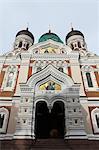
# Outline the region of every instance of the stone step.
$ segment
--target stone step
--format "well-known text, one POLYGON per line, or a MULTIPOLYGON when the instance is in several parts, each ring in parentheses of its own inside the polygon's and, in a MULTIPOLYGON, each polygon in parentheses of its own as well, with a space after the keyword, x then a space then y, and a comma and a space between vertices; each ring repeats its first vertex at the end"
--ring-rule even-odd
POLYGON ((72 140, 68 139, 70 140, 58 139, 37 139, 36 141, 27 139, 28 140, 17 139, 19 140, 6 140, 0 141, 0 150, 99 150, 99 141, 97 140, 72 140))
POLYGON ((35 143, 34 145, 33 143, 33 148, 44 148, 42 149, 46 148, 55 149, 60 149, 58 150, 62 149, 66 149, 67 146, 68 148, 68 143, 67 143, 62 139, 38 139, 35 143))

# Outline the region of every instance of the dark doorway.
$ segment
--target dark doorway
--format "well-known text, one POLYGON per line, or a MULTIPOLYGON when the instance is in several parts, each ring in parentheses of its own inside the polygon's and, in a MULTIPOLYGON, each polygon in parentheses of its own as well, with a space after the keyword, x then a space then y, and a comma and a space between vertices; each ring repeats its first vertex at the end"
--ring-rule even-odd
POLYGON ((46 102, 42 101, 39 101, 36 105, 36 112, 35 116, 36 114, 35 119, 35 130, 36 138, 47 138, 49 135, 49 112, 46 102))
POLYGON ((46 102, 41 101, 36 104, 35 125, 35 130, 36 138, 63 138, 64 136, 65 120, 65 114, 64 103, 60 101, 55 102, 52 109, 50 113, 49 112, 46 102))
POLYGON ((51 121, 50 119, 51 125, 50 123, 51 126, 50 135, 53 139, 53 137, 56 138, 54 137, 59 138, 63 138, 64 136, 65 122, 65 114, 64 103, 60 101, 56 101, 53 106, 51 113, 51 121))

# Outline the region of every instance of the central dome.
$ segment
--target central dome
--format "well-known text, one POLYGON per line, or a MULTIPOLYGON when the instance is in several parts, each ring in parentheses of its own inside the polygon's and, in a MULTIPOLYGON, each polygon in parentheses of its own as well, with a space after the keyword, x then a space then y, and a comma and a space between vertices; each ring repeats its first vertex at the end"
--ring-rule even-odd
POLYGON ((63 42, 55 33, 51 33, 50 29, 49 32, 44 34, 39 38, 38 42, 42 42, 46 41, 50 39, 57 42, 63 43, 63 42))

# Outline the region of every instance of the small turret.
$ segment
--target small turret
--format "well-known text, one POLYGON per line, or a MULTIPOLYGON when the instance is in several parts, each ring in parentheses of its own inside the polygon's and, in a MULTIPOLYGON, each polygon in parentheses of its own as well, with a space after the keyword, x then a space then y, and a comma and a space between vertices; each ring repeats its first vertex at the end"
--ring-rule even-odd
POLYGON ((83 33, 77 30, 74 30, 72 26, 71 30, 67 35, 65 40, 67 45, 70 47, 71 47, 72 50, 79 50, 77 51, 82 50, 87 50, 87 45, 86 45, 83 33))
POLYGON ((28 50, 28 49, 32 44, 33 46, 34 41, 34 37, 32 33, 28 30, 28 28, 25 29, 27 30, 22 30, 17 33, 16 36, 14 44, 14 50, 18 49, 27 50, 28 50))

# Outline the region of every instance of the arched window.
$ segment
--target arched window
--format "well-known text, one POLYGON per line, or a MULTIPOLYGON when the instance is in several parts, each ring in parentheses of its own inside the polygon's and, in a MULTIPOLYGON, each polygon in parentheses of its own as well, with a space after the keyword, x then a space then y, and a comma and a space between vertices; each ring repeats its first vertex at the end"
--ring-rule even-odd
POLYGON ((6 69, 5 75, 4 78, 1 89, 4 91, 13 91, 14 87, 15 87, 17 75, 18 69, 18 67, 13 65, 12 66, 8 66, 6 69))
POLYGON ((22 41, 20 41, 19 46, 20 49, 22 46, 22 41))
POLYGON ((81 44, 78 40, 78 47, 81 48, 81 44))
POLYGON ((88 84, 89 87, 93 87, 93 85, 91 77, 90 72, 86 72, 86 76, 88 84))
POLYGON ((63 72, 63 68, 61 67, 58 68, 59 71, 63 72))
POLYGON ((98 129, 99 127, 99 114, 95 114, 97 125, 98 129))
POLYGON ((4 114, 0 114, 0 128, 4 127, 3 126, 4 116, 4 114))
POLYGON ((29 44, 27 44, 26 47, 27 51, 29 47, 29 44))
POLYGON ((41 71, 43 69, 41 67, 37 67, 37 72, 41 71))
POLYGON ((49 53, 47 49, 43 52, 45 53, 49 53))
POLYGON ((73 44, 71 44, 71 48, 73 51, 74 47, 73 44))
POLYGON ((99 133, 99 108, 96 108, 92 110, 91 115, 93 127, 95 133, 99 133))
POLYGON ((0 107, 0 133, 6 133, 7 126, 8 122, 9 112, 6 108, 2 107, 1 109, 0 107))
POLYGON ((85 65, 81 67, 83 79, 85 87, 85 89, 89 91, 93 89, 91 88, 98 88, 97 80, 95 74, 95 70, 92 66, 88 65, 85 65))

